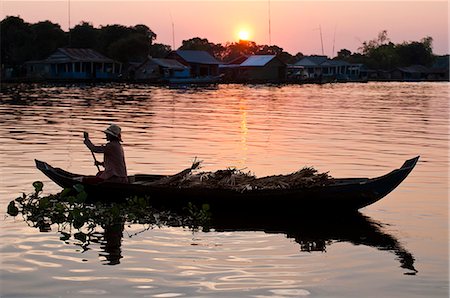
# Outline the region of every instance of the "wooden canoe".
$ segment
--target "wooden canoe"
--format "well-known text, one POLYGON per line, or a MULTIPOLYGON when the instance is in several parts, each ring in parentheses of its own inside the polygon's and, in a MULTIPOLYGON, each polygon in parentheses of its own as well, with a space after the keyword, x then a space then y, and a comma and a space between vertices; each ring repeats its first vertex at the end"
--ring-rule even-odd
MULTIPOLYGON (((172 208, 185 206, 190 202, 198 205, 209 204, 212 211, 241 210, 245 212, 252 210, 264 210, 274 212, 281 212, 294 211, 298 213, 303 211, 308 212, 312 209, 322 211, 333 211, 337 210, 354 211, 374 203, 384 197, 396 188, 411 172, 419 160, 419 156, 404 162, 402 166, 382 176, 374 178, 337 178, 329 185, 300 188, 238 191, 230 189, 192 188, 182 188, 163 186, 155 186, 143 185, 142 182, 157 180, 167 176, 161 175, 134 175, 129 177, 134 183, 122 184, 124 183, 103 182, 95 184, 82 183, 88 195, 89 200, 110 201, 115 201, 134 196, 149 196, 151 203, 158 207, 172 208)), ((81 183, 75 178, 85 176, 68 172, 59 168, 55 168, 43 161, 35 160, 37 168, 58 185, 64 188, 69 188, 81 183)))

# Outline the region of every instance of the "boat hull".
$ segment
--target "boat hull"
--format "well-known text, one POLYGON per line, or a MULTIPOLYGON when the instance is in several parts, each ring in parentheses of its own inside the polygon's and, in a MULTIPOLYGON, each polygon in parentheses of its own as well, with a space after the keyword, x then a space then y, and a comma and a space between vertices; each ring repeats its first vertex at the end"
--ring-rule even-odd
MULTIPOLYGON (((147 181, 161 179, 163 175, 137 175, 130 177, 138 182, 128 184, 105 182, 94 184, 83 183, 85 189, 88 194, 88 199, 92 201, 115 201, 122 200, 127 197, 140 196, 148 196, 155 207, 175 208, 185 208, 189 202, 198 206, 208 204, 213 212, 245 212, 258 210, 278 213, 291 211, 297 213, 308 212, 312 210, 329 211, 341 210, 354 211, 374 203, 384 197, 397 187, 410 173, 418 162, 419 156, 407 161, 399 168, 383 176, 375 178, 353 178, 335 179, 333 183, 325 186, 294 189, 253 190, 239 191, 229 189, 193 188, 185 188, 158 186, 141 185, 138 180, 143 179, 147 181)), ((55 168, 44 162, 36 160, 36 167, 53 181, 63 188, 69 188, 81 183, 75 178, 83 176, 65 171, 59 168, 55 168)))

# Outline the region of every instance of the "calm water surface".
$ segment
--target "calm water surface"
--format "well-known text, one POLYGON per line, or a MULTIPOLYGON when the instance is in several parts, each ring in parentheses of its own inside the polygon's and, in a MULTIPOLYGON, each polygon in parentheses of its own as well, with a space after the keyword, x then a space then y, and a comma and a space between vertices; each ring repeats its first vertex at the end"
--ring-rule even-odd
POLYGON ((449 83, 370 83, 364 84, 307 85, 301 86, 226 85, 206 88, 167 88, 139 85, 3 86, 0 105, 0 150, 1 297, 300 297, 448 297, 448 267, 449 83), (83 250, 77 239, 60 240, 61 235, 56 226, 44 233, 30 226, 19 216, 15 218, 6 215, 6 204, 23 192, 29 193, 34 180, 44 181, 46 193, 57 193, 60 189, 34 168, 34 158, 40 159, 73 172, 92 174, 96 172, 91 155, 82 142, 82 131, 88 130, 96 143, 103 142, 103 129, 112 122, 122 125, 125 151, 129 173, 175 173, 189 166, 195 157, 204 160, 203 170, 217 170, 231 166, 252 171, 258 176, 291 173, 305 166, 312 166, 335 177, 372 177, 381 175, 400 165, 407 159, 421 154, 421 159, 412 173, 395 191, 379 202, 361 210, 362 215, 343 227, 330 222, 328 227, 318 231, 306 223, 293 227, 284 227, 270 233, 265 229, 236 229, 201 232, 175 227, 147 228, 139 225, 125 225, 122 238, 118 237, 119 255, 112 263, 111 252, 103 242, 91 243, 88 250, 83 250), (320 249, 311 249, 311 244, 320 244, 320 249))

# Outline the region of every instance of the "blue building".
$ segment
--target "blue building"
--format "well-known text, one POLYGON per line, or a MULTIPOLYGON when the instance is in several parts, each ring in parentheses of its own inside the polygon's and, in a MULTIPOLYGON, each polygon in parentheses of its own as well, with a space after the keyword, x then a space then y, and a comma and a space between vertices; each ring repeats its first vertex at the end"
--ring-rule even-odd
POLYGON ((301 59, 291 67, 291 72, 295 72, 296 76, 302 79, 319 79, 327 81, 331 80, 344 81, 356 81, 367 80, 368 71, 363 64, 354 64, 339 60, 333 59, 329 59, 325 56, 312 55, 314 56, 306 56, 301 59))
POLYGON ((122 64, 111 59, 91 49, 67 48, 59 48, 46 59, 37 61, 30 61, 26 63, 27 78, 34 79, 74 80, 97 79, 113 79, 118 78, 121 72, 122 64))
POLYGON ((170 59, 174 59, 178 61, 182 64, 186 66, 190 67, 191 76, 195 78, 198 77, 213 77, 219 75, 219 65, 222 63, 216 59, 206 51, 188 50, 178 50, 170 53, 166 58, 170 59))
POLYGON ((145 61, 133 68, 129 72, 129 78, 141 81, 154 82, 162 82, 167 81, 171 79, 185 79, 190 78, 190 67, 184 65, 177 61, 178 60, 170 59, 156 58, 148 57, 145 61))
POLYGON ((322 66, 321 65, 329 59, 325 56, 311 55, 313 56, 306 56, 301 59, 296 63, 292 66, 297 67, 302 69, 301 74, 298 74, 304 79, 318 78, 318 77, 322 76, 323 72, 322 66))

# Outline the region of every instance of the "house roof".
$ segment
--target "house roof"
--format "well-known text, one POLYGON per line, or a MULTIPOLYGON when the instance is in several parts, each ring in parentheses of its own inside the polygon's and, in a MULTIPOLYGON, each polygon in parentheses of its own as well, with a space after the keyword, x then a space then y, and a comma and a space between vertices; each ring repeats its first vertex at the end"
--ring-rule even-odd
POLYGON ((444 69, 448 69, 449 67, 450 56, 449 55, 445 55, 443 56, 438 56, 436 57, 434 62, 432 66, 432 68, 444 69))
POLYGON ((239 65, 243 66, 249 66, 253 67, 258 66, 264 66, 277 56, 275 55, 253 55, 249 57, 246 60, 239 65))
POLYGON ((187 62, 189 63, 210 64, 222 64, 221 62, 217 60, 211 55, 207 52, 206 51, 188 50, 177 50, 176 53, 187 62))
POLYGON ((243 62, 248 59, 249 55, 240 55, 240 56, 226 63, 229 65, 239 65, 243 62))
POLYGON ((77 62, 106 62, 110 63, 115 61, 103 55, 92 49, 72 48, 58 48, 54 53, 44 60, 44 62, 51 63, 77 62))
POLYGON ((296 63, 293 65, 302 66, 318 66, 327 61, 328 58, 325 56, 307 56, 305 57, 304 57, 296 63))
POLYGON ((429 69, 427 67, 420 65, 410 65, 412 66, 404 67, 398 67, 397 69, 405 73, 425 73, 429 72, 429 69))
POLYGON ((319 65, 324 66, 330 66, 334 67, 343 66, 347 66, 351 65, 351 64, 345 61, 339 60, 327 60, 321 64, 319 65))
POLYGON ((187 67, 176 60, 174 59, 156 58, 150 58, 150 62, 151 61, 158 65, 162 67, 173 69, 182 70, 187 68, 189 67, 187 67))

